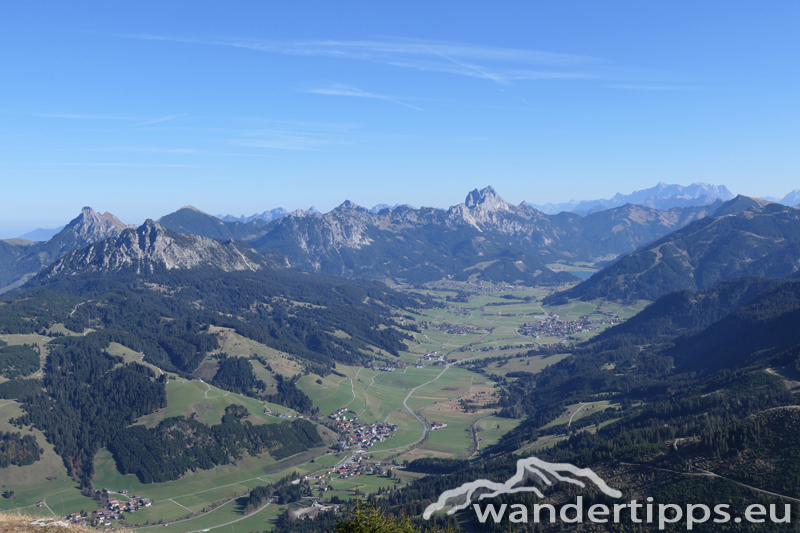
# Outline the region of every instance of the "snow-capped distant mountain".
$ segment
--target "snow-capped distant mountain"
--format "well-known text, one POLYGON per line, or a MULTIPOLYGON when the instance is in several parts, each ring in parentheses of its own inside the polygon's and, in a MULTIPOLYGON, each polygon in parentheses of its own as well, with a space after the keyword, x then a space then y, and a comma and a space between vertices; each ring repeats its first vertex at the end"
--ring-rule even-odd
POLYGON ((368 210, 373 214, 377 214, 381 211, 385 209, 390 209, 395 210, 401 207, 408 207, 412 209, 417 209, 417 208, 408 204, 396 204, 392 206, 388 204, 382 203, 374 206, 368 210))
POLYGON ((696 183, 686 186, 659 182, 656 186, 628 194, 619 193, 608 199, 586 200, 572 200, 568 202, 555 204, 551 203, 539 205, 532 204, 533 207, 547 214, 554 214, 564 211, 573 212, 583 215, 628 204, 641 205, 656 209, 670 209, 676 207, 684 207, 709 205, 718 200, 728 201, 736 196, 723 185, 718 186, 702 183, 696 183))
MULTIPOLYGON (((276 220, 290 214, 290 212, 281 207, 269 210, 249 216, 242 215, 238 217, 231 215, 216 215, 217 218, 226 222, 237 222, 248 223, 254 220, 259 219, 269 222, 276 220)), ((307 215, 318 215, 323 214, 313 206, 303 212, 307 215)))
POLYGON ((800 189, 795 189, 789 193, 782 199, 778 201, 780 203, 784 205, 791 206, 797 206, 800 202, 800 189))

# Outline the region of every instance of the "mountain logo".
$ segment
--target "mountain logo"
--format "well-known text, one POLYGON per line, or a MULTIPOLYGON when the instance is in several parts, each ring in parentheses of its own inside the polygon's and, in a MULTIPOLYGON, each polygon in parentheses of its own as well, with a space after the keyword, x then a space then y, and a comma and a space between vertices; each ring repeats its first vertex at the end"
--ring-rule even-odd
POLYGON ((586 483, 579 478, 584 478, 592 483, 601 491, 608 496, 619 499, 622 495, 621 491, 609 487, 602 478, 588 468, 579 468, 569 463, 549 463, 534 457, 517 460, 516 474, 504 483, 498 483, 484 479, 466 483, 455 489, 448 490, 441 494, 437 501, 428 506, 423 513, 423 518, 428 520, 434 512, 449 506, 453 507, 446 513, 450 515, 469 506, 473 501, 496 497, 505 494, 524 492, 532 492, 544 499, 544 495, 536 484, 551 486, 554 481, 559 481, 574 484, 582 488, 586 488, 586 483))

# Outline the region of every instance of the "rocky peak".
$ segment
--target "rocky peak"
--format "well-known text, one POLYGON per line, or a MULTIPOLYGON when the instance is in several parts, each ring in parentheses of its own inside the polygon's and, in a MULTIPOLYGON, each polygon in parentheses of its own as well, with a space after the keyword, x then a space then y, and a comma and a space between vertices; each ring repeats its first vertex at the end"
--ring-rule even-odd
POLYGON ((49 255, 54 258, 67 251, 83 247, 89 244, 120 235, 126 229, 133 226, 126 225, 115 216, 108 212, 101 214, 95 211, 90 207, 84 207, 78 217, 69 222, 66 226, 47 243, 49 255))
POLYGON ((372 214, 367 208, 360 206, 349 200, 345 200, 344 202, 325 216, 332 215, 343 215, 350 216, 359 213, 358 219, 362 220, 365 215, 371 216, 372 214))
POLYGON ((509 204, 498 195, 493 187, 488 186, 481 190, 475 189, 468 194, 464 203, 469 209, 479 209, 487 211, 509 211, 509 204))
POLYGON ((199 213, 208 215, 209 214, 191 205, 186 205, 180 208, 183 209, 187 209, 198 212, 199 213))
POLYGON ((175 233, 150 218, 137 228, 128 227, 117 236, 92 244, 84 248, 70 252, 40 275, 45 279, 64 274, 71 275, 89 271, 100 272, 113 272, 132 267, 138 273, 152 271, 156 268, 177 269, 190 269, 198 267, 213 267, 227 272, 241 270, 258 270, 270 262, 249 246, 231 241, 224 243, 205 237, 175 233))
POLYGON ((341 205, 337 207, 337 209, 342 210, 356 209, 357 211, 361 207, 349 200, 345 200, 341 205))
POLYGON ((81 209, 81 214, 67 226, 72 228, 79 234, 86 234, 95 232, 110 233, 116 232, 116 235, 128 227, 133 227, 124 223, 111 213, 107 212, 101 214, 95 211, 90 207, 87 206, 81 209))

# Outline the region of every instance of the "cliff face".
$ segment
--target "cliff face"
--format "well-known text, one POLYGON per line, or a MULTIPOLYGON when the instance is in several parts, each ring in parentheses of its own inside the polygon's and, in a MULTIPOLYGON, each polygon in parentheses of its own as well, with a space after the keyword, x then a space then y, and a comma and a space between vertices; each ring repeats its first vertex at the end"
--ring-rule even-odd
POLYGON ((45 280, 61 275, 74 275, 89 271, 100 272, 111 272, 133 267, 138 272, 152 270, 157 266, 168 269, 190 269, 200 267, 214 267, 226 272, 242 270, 259 270, 270 262, 247 245, 230 241, 225 243, 204 237, 174 233, 152 220, 147 220, 143 225, 135 229, 128 228, 116 237, 110 238, 69 253, 57 261, 39 276, 45 280))
POLYGON ((7 243, 0 247, 0 288, 18 285, 70 251, 81 248, 102 240, 118 236, 125 230, 134 226, 125 224, 112 214, 108 212, 101 214, 88 207, 84 207, 78 217, 69 222, 64 228, 47 241, 28 245, 15 245, 7 243))
POLYGON ((640 246, 712 213, 719 205, 661 211, 641 206, 627 205, 582 217, 572 213, 546 215, 524 202, 518 205, 507 202, 491 187, 470 191, 464 202, 446 210, 401 206, 373 211, 347 201, 325 215, 311 216, 301 211, 294 212, 258 230, 258 235, 245 239, 259 250, 274 250, 287 256, 291 263, 303 269, 347 276, 394 277, 412 279, 403 272, 425 269, 424 279, 438 279, 448 275, 455 276, 477 263, 513 257, 522 270, 549 272, 545 264, 559 259, 589 261, 604 260, 634 251, 640 246), (467 257, 468 252, 474 252, 474 258, 467 257))

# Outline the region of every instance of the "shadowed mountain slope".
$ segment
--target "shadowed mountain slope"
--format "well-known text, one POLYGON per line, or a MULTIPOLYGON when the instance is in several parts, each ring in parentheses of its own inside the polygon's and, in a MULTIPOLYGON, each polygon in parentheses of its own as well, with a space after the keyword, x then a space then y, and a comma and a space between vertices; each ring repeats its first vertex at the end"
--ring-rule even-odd
POLYGON ((785 276, 795 273, 800 267, 800 209, 740 196, 723 205, 714 215, 694 222, 643 247, 638 251, 621 259, 572 289, 551 297, 550 302, 562 301, 568 298, 592 299, 597 298, 653 300, 671 291, 704 289, 720 281, 746 275, 785 276))
POLYGON ((213 217, 185 209, 162 218, 161 223, 175 231, 198 234, 214 238, 236 238, 250 242, 257 250, 274 250, 286 256, 291 264, 305 270, 352 277, 393 278, 413 282, 431 281, 448 276, 530 284, 550 284, 574 280, 569 273, 553 273, 545 264, 556 260, 589 261, 613 259, 692 221, 709 215, 719 205, 709 205, 664 211, 630 204, 582 217, 572 213, 546 215, 527 204, 513 205, 502 199, 492 187, 471 191, 463 203, 446 210, 400 206, 374 211, 347 201, 324 215, 311 216, 301 211, 289 214, 267 225, 227 223, 213 217))
POLYGON ((10 286, 17 286, 69 251, 84 247, 95 242, 119 235, 127 228, 132 227, 123 223, 111 213, 98 213, 89 207, 84 207, 80 215, 68 223, 65 227, 46 242, 13 244, 13 241, 0 241, 0 289, 10 286))

